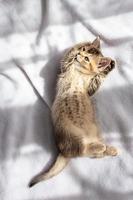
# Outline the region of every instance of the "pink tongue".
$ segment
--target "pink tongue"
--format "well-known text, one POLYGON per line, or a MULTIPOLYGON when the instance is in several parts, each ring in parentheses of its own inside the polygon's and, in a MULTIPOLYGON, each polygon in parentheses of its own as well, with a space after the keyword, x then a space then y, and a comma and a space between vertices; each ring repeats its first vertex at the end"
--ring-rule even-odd
POLYGON ((109 58, 104 57, 106 58, 101 58, 99 64, 98 63, 98 68, 105 68, 110 65, 111 61, 111 59, 109 58))

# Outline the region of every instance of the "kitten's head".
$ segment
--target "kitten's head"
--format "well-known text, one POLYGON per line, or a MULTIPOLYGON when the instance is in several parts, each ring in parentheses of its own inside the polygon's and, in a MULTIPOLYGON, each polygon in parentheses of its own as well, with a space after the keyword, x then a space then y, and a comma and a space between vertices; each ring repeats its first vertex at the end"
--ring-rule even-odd
POLYGON ((77 50, 77 54, 75 56, 75 62, 79 63, 78 64, 77 67, 78 65, 77 69, 82 72, 82 71, 85 72, 85 70, 91 74, 91 73, 95 73, 104 72, 106 74, 110 71, 115 67, 115 62, 111 58, 105 57, 103 55, 101 51, 100 44, 100 40, 98 36, 92 43, 85 43, 80 46, 77 50))
POLYGON ((101 51, 100 44, 100 40, 98 36, 92 43, 89 42, 78 44, 71 48, 66 54, 63 59, 61 63, 61 72, 64 73, 70 69, 71 69, 72 64, 76 63, 75 64, 76 68, 74 68, 82 73, 93 74, 100 72, 104 73, 105 75, 109 73, 115 66, 115 62, 110 58, 104 57, 101 51))

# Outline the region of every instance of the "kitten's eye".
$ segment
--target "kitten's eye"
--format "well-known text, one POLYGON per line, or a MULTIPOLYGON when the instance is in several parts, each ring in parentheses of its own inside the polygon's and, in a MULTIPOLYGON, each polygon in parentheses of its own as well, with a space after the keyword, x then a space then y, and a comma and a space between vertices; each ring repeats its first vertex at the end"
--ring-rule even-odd
POLYGON ((91 54, 95 54, 96 55, 100 53, 98 49, 92 48, 87 51, 87 52, 91 54))
POLYGON ((82 50, 85 51, 85 47, 83 47, 82 50))
POLYGON ((87 57, 84 58, 86 59, 84 60, 89 61, 89 58, 87 57))

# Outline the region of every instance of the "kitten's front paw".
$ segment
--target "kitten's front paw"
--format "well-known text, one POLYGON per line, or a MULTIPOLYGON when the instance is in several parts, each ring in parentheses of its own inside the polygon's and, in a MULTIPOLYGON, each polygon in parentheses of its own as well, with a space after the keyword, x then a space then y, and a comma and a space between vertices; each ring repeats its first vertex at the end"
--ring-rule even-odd
POLYGON ((106 67, 103 71, 104 75, 106 75, 112 71, 115 67, 115 61, 113 60, 112 59, 110 65, 106 67))
POLYGON ((100 76, 101 75, 97 74, 91 79, 88 89, 88 93, 90 97, 91 96, 95 94, 95 93, 99 88, 101 84, 100 76))

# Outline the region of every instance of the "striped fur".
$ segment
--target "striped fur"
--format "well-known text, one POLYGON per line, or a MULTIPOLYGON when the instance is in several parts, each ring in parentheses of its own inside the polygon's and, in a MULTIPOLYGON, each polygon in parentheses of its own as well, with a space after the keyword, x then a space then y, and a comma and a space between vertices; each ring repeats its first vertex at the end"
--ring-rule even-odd
POLYGON ((105 156, 113 156, 117 155, 117 149, 114 147, 106 145, 103 140, 99 132, 100 132, 98 126, 96 122, 95 115, 93 107, 90 96, 94 95, 96 91, 100 88, 101 83, 106 77, 109 72, 113 69, 115 64, 111 58, 107 58, 102 55, 100 48, 100 41, 98 37, 91 43, 89 42, 76 45, 67 52, 62 60, 61 65, 61 72, 58 79, 57 84, 57 91, 55 99, 52 106, 52 115, 53 123, 55 130, 55 136, 56 142, 59 152, 59 154, 54 164, 48 171, 44 171, 31 180, 29 185, 30 187, 41 181, 46 180, 56 175, 63 170, 71 158, 79 156, 86 156, 98 158, 101 158, 105 156))

